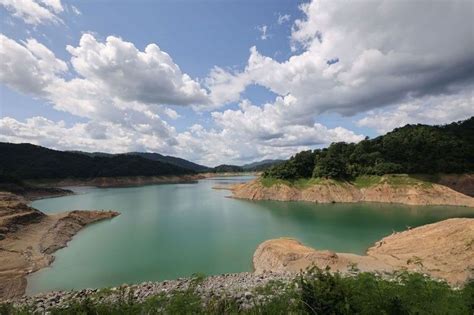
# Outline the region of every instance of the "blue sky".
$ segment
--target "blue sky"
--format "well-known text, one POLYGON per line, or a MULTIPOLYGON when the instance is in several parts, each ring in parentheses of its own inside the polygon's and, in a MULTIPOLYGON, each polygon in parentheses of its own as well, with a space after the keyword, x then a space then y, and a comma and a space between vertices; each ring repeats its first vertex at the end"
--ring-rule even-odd
POLYGON ((358 141, 366 136, 373 137, 407 123, 440 124, 473 116, 472 63, 474 54, 473 19, 473 4, 467 1, 441 1, 432 6, 428 2, 312 1, 90 1, 28 0, 22 6, 13 0, 0 0, 2 42, 0 60, 0 141, 29 142, 64 150, 121 152, 141 150, 176 155, 209 165, 224 163, 245 163, 267 158, 286 158, 300 150, 325 146, 334 141, 358 141))
MULTIPOLYGON (((12 18, 4 7, 0 8, 2 24, 2 32, 9 37, 22 40, 32 37, 39 39, 60 58, 66 60, 70 57, 65 49, 66 45, 76 45, 83 32, 92 32, 102 39, 110 35, 114 35, 134 43, 137 48, 143 50, 149 43, 158 43, 161 48, 172 56, 174 61, 193 78, 204 78, 213 66, 244 68, 251 46, 257 45, 261 51, 274 57, 278 60, 286 60, 291 54, 288 39, 291 32, 291 25, 288 21, 282 25, 278 25, 278 16, 289 14, 294 19, 302 15, 298 7, 298 1, 184 1, 85 1, 63 2, 63 6, 73 5, 82 13, 78 16, 71 11, 62 15, 66 25, 42 24, 32 27, 17 19, 12 18), (260 39, 261 33, 257 28, 262 25, 268 25, 269 40, 260 39)), ((36 100, 1 85, 3 115, 21 119, 37 115, 55 119, 62 119, 70 123, 78 121, 79 117, 56 111, 41 100, 36 100)), ((182 119, 176 120, 175 125, 181 131, 197 120, 205 124, 209 122, 209 113, 196 115, 192 109, 172 107, 182 115, 182 119)), ((264 88, 249 87, 246 96, 258 103, 272 100, 275 96, 264 88)))

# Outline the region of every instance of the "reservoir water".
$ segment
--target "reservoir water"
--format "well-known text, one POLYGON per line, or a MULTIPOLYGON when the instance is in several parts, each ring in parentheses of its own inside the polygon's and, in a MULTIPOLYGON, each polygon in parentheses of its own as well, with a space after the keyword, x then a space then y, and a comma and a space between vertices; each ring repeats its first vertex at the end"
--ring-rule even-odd
POLYGON ((442 220, 451 217, 474 217, 474 208, 431 206, 420 207, 386 204, 318 204, 298 202, 249 201, 226 198, 231 192, 224 190, 213 190, 212 186, 247 181, 252 177, 228 177, 202 180, 193 184, 169 184, 124 188, 75 188, 76 195, 39 200, 31 205, 47 213, 53 213, 79 209, 109 209, 119 211, 121 215, 111 220, 96 223, 80 231, 66 247, 55 253, 56 259, 51 266, 33 274, 28 279, 27 294, 56 290, 107 287, 127 283, 171 279, 202 273, 207 275, 248 271, 252 270, 252 255, 258 244, 268 239, 286 236, 293 237, 314 248, 362 254, 377 240, 396 231, 442 220))

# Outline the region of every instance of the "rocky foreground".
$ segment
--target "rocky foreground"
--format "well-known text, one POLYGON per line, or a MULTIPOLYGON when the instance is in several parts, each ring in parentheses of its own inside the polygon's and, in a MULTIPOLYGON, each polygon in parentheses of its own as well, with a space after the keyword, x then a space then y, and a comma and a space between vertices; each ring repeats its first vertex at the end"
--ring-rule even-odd
MULTIPOLYGON (((265 186, 259 178, 247 183, 235 185, 231 188, 234 198, 256 200, 299 201, 304 201, 320 203, 344 203, 367 202, 397 203, 411 205, 445 205, 474 207, 474 198, 444 185, 433 183, 426 184, 422 183, 410 185, 393 185, 382 180, 380 183, 367 187, 360 188, 348 182, 335 183, 329 181, 303 188, 296 187, 280 183, 275 184, 271 186, 265 186)), ((443 183, 447 185, 450 184, 462 191, 471 192, 471 187, 466 185, 473 183, 473 178, 469 178, 464 185, 457 182, 447 179, 443 183)))
MULTIPOLYGON (((193 287, 193 292, 201 297, 204 301, 226 298, 235 301, 243 308, 251 307, 255 300, 272 297, 267 295, 257 296, 255 289, 263 287, 271 282, 277 281, 284 285, 289 283, 296 276, 292 273, 276 273, 268 272, 258 275, 251 273, 245 272, 234 274, 225 274, 216 276, 212 276, 200 279, 199 277, 181 278, 174 280, 158 282, 146 282, 134 285, 124 285, 117 287, 101 289, 86 289, 75 291, 58 291, 41 294, 31 297, 26 296, 13 300, 14 306, 18 308, 27 307, 39 313, 46 311, 52 308, 66 308, 73 303, 80 303, 86 299, 94 303, 107 304, 113 304, 122 301, 129 303, 140 303, 146 301, 148 298, 160 295, 172 295, 180 291, 185 291, 193 287)), ((274 292, 274 294, 280 294, 284 292, 274 292)))
POLYGON ((0 300, 20 296, 24 294, 26 286, 26 276, 31 273, 47 266, 53 262, 54 258, 52 254, 57 250, 66 246, 75 234, 85 226, 92 223, 117 216, 119 213, 112 211, 82 211, 78 210, 52 215, 47 215, 27 205, 27 200, 20 196, 0 191, 0 300))
POLYGON ((287 238, 273 239, 260 244, 252 257, 256 274, 268 271, 279 272, 297 272, 312 266, 323 268, 328 266, 333 270, 345 272, 355 269, 362 271, 391 273, 397 270, 408 270, 427 274, 435 278, 442 279, 453 285, 461 285, 469 279, 474 279, 474 219, 462 218, 454 218, 423 226, 385 237, 370 248, 365 256, 346 253, 339 253, 323 250, 318 250, 305 246, 296 240, 287 238))

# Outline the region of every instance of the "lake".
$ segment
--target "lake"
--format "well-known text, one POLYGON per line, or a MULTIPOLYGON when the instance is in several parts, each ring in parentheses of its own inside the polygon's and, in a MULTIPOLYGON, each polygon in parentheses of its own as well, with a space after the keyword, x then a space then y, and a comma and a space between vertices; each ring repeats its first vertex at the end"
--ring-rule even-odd
POLYGON ((413 227, 442 220, 451 217, 474 217, 474 208, 438 206, 410 206, 386 204, 317 204, 301 202, 250 201, 227 198, 231 192, 224 190, 213 190, 213 186, 247 181, 253 177, 223 177, 203 180, 193 184, 167 184, 125 188, 74 188, 76 195, 38 200, 31 205, 47 213, 53 213, 81 209, 107 209, 120 211, 121 215, 111 220, 96 223, 80 231, 66 247, 55 253, 56 259, 52 265, 28 277, 27 294, 56 290, 106 287, 129 283, 172 279, 202 273, 207 275, 248 271, 252 271, 252 256, 258 244, 266 240, 284 236, 293 237, 314 248, 361 254, 376 241, 392 232, 405 230, 408 225, 413 227))

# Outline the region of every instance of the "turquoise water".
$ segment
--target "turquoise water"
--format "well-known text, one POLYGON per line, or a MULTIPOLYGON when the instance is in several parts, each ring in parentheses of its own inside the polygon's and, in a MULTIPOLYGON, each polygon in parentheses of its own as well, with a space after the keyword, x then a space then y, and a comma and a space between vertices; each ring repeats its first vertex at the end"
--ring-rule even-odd
POLYGON ((111 220, 94 224, 79 232, 67 247, 56 252, 56 260, 51 266, 28 277, 27 294, 54 290, 102 287, 146 281, 170 279, 191 275, 195 273, 213 274, 239 272, 252 270, 251 258, 257 245, 267 239, 285 236, 293 237, 312 247, 361 254, 373 243, 394 230, 398 231, 452 217, 474 217, 474 209, 458 207, 420 207, 384 204, 332 204, 322 205, 300 202, 245 201, 226 198, 230 191, 210 189, 215 185, 247 181, 251 177, 217 178, 202 180, 195 184, 171 184, 124 188, 76 188, 77 195, 33 201, 33 206, 47 213, 52 213, 78 209, 110 209, 120 211, 121 215, 111 220))

